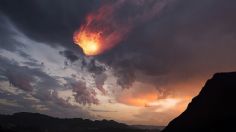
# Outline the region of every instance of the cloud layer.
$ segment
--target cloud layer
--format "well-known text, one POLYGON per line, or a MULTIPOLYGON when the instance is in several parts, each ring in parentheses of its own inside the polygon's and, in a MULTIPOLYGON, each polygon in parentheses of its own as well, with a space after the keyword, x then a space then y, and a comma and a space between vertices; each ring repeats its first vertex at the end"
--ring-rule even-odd
POLYGON ((30 111, 46 113, 57 116, 64 115, 70 117, 107 118, 133 123, 157 124, 165 124, 184 109, 191 97, 197 94, 205 80, 215 72, 232 71, 236 68, 235 37, 236 29, 234 25, 236 23, 235 14, 235 0, 217 0, 171 0, 162 0, 100 1, 95 0, 89 1, 83 1, 73 0, 69 1, 58 0, 46 1, 36 0, 32 1, 24 0, 18 1, 0 0, 0 98, 0 105, 4 106, 1 112, 8 113, 19 111, 30 111), (85 57, 80 48, 73 43, 73 34, 85 21, 88 14, 95 13, 107 4, 112 12, 105 12, 106 19, 102 19, 99 27, 110 25, 108 33, 118 32, 120 39, 114 47, 103 54, 93 57, 85 57), (131 113, 125 117, 120 113, 131 113), (144 119, 147 114, 151 115, 144 119), (150 104, 158 104, 154 106, 150 104))

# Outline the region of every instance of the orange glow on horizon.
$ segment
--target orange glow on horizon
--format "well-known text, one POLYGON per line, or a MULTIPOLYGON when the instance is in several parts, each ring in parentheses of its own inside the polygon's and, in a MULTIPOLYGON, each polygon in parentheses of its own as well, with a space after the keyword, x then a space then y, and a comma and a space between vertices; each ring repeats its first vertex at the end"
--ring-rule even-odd
POLYGON ((138 106, 143 106, 141 107, 145 106, 151 102, 156 100, 157 98, 157 94, 153 93, 155 94, 151 94, 152 93, 148 94, 140 95, 136 97, 125 97, 123 102, 124 102, 129 105, 138 106))

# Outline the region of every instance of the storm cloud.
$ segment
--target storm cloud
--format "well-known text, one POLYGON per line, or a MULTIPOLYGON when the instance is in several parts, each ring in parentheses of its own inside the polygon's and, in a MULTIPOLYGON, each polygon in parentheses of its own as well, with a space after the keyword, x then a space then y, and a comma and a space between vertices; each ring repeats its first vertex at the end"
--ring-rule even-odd
MULTIPOLYGON (((101 108, 93 108, 91 109, 102 111, 115 111, 101 109, 104 102, 109 102, 134 106, 144 106, 131 104, 138 98, 150 97, 149 95, 155 94, 151 101, 160 100, 185 94, 188 98, 198 93, 201 83, 215 72, 231 71, 235 70, 236 64, 236 44, 236 30, 235 23, 236 1, 232 0, 150 0, 112 1, 108 0, 102 1, 93 0, 89 1, 75 0, 66 1, 62 0, 52 0, 48 1, 36 0, 32 1, 24 0, 18 1, 0 0, 0 7, 0 89, 1 91, 0 96, 6 100, 0 100, 0 104, 8 104, 12 106, 4 107, 4 112, 18 110, 26 110, 22 107, 29 103, 33 105, 28 110, 60 115, 62 113, 69 116, 77 115, 95 118, 89 112, 90 107, 96 106, 101 108), (118 31, 121 33, 128 28, 129 32, 125 32, 121 36, 121 40, 111 49, 97 56, 89 57, 83 54, 81 48, 73 43, 73 35, 86 21, 86 16, 91 13, 98 13, 98 10, 105 5, 109 5, 112 9, 112 12, 107 12, 106 17, 100 24, 95 24, 92 26, 112 27, 107 33, 118 31), (156 91, 159 97, 156 98, 156 91), (30 96, 31 99, 24 99, 30 96), (16 98, 12 102, 11 98, 16 98), (64 108, 68 108, 65 113, 64 108), (57 109, 57 113, 52 112, 57 109)), ((150 118, 163 114, 169 119, 173 118, 173 115, 165 113, 165 111, 158 113, 152 113, 154 108, 146 108, 142 113, 136 114, 136 118, 143 118, 146 113, 150 112, 150 118)), ((121 111, 115 110, 117 114, 121 111)), ((171 112, 176 111, 171 108, 171 112)))
POLYGON ((233 50, 235 48, 235 29, 234 24, 236 20, 234 16, 235 8, 232 6, 236 3, 232 0, 224 1, 217 0, 205 1, 192 1, 180 0, 171 5, 171 9, 167 10, 160 16, 138 27, 131 33, 127 39, 110 52, 100 57, 99 60, 113 67, 118 78, 121 78, 116 82, 122 86, 129 87, 135 80, 144 81, 152 81, 144 78, 143 75, 147 75, 159 80, 153 80, 153 83, 164 83, 177 80, 181 81, 185 78, 197 76, 200 72, 202 76, 219 71, 233 70, 236 64, 234 60, 236 56, 233 50))

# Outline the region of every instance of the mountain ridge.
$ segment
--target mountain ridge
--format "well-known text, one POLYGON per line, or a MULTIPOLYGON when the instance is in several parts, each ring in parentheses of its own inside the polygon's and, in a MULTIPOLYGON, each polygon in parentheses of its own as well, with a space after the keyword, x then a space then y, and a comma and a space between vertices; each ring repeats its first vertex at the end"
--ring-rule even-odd
POLYGON ((93 121, 88 119, 74 118, 59 118, 41 114, 39 113, 19 112, 20 113, 15 113, 11 115, 4 115, 0 114, 0 131, 3 132, 46 132, 44 131, 51 132, 79 132, 111 132, 109 131, 116 132, 159 132, 159 130, 157 129, 141 129, 111 120, 95 120, 93 121))
POLYGON ((233 127, 235 123, 236 117, 236 104, 234 100, 235 95, 236 81, 236 72, 229 72, 227 73, 218 73, 214 74, 212 78, 207 81, 205 85, 197 96, 192 99, 188 106, 186 110, 176 118, 170 122, 166 128, 162 132, 182 132, 189 131, 187 132, 208 131, 212 131, 216 132, 221 131, 236 131, 236 129, 233 127))

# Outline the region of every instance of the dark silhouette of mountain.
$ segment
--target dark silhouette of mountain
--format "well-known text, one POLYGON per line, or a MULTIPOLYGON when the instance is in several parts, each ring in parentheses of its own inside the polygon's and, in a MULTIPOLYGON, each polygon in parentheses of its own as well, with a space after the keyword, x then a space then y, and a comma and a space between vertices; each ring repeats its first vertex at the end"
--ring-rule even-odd
POLYGON ((92 121, 87 119, 74 118, 70 119, 62 119, 36 113, 32 113, 22 112, 20 113, 16 113, 12 115, 0 115, 0 131, 3 132, 159 132, 159 130, 140 129, 121 123, 116 122, 111 120, 92 121))
POLYGON ((236 72, 229 73, 218 73, 214 75, 212 79, 208 80, 203 88, 199 94, 199 95, 192 99, 192 101, 187 108, 182 114, 172 121, 169 124, 162 132, 236 132, 236 94, 235 95, 236 87, 236 72))

